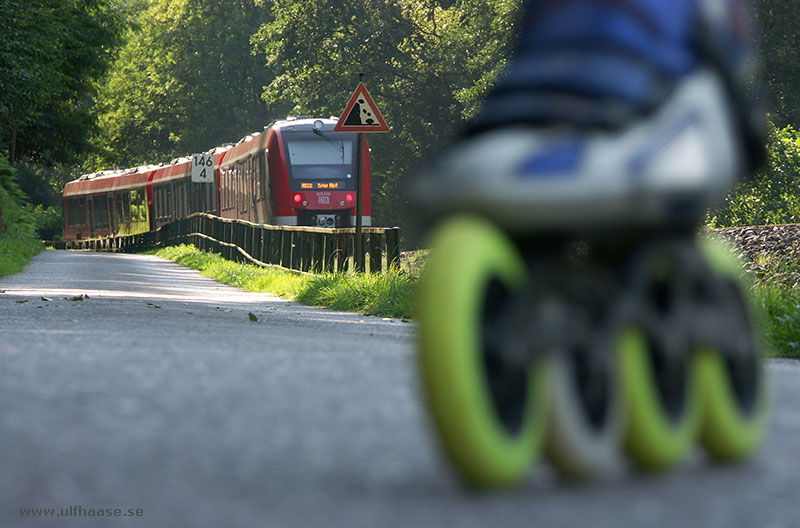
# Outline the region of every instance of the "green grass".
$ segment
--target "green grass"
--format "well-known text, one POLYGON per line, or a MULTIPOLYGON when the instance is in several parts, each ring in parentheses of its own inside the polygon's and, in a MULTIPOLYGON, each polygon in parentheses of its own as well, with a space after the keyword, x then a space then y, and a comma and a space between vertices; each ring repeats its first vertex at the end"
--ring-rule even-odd
POLYGON ((248 264, 241 264, 223 259, 220 255, 203 252, 190 245, 180 245, 159 250, 154 254, 195 270, 217 281, 255 292, 269 292, 307 305, 322 306, 337 310, 357 312, 384 317, 407 318, 412 317, 415 285, 419 274, 402 271, 381 274, 353 274, 349 273, 309 275, 294 273, 275 268, 264 268, 248 264))
POLYGON ((793 358, 800 359, 800 291, 797 287, 789 288, 782 284, 763 282, 754 287, 754 298, 762 313, 762 328, 769 355, 776 357, 793 358))
MULTIPOLYGON (((403 271, 384 274, 337 274, 301 275, 274 268, 264 268, 227 261, 218 255, 202 252, 191 246, 182 245, 158 250, 155 254, 196 270, 211 278, 249 291, 268 292, 309 305, 322 306, 337 310, 358 312, 384 317, 409 318, 413 316, 414 294, 422 265, 420 261, 411 267, 405 262, 403 271)), ((769 354, 776 357, 800 358, 800 285, 792 287, 781 281, 763 277, 753 288, 754 300, 763 315, 763 332, 769 354)))

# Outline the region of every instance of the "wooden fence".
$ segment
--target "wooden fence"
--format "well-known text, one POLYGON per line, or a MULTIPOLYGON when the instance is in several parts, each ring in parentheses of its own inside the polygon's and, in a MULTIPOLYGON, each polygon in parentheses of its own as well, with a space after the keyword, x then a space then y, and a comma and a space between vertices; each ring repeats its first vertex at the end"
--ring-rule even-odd
MULTIPOLYGON (((179 244, 193 244, 200 249, 221 254, 225 259, 312 273, 354 271, 361 269, 355 254, 355 228, 339 228, 335 229, 254 224, 246 221, 226 219, 203 213, 195 213, 188 217, 171 222, 154 231, 135 235, 69 241, 65 243, 66 249, 78 249, 98 251, 138 252, 179 244)), ((364 227, 362 231, 363 271, 372 272, 383 272, 399 268, 399 228, 364 227)))

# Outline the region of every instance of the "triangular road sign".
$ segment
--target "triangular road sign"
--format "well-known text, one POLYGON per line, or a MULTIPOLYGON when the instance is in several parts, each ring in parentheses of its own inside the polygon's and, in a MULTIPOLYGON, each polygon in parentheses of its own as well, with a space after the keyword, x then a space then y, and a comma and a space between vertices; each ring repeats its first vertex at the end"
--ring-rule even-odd
POLYGON ((387 124, 370 95, 363 82, 360 82, 345 108, 334 129, 335 132, 388 132, 389 128, 387 124))

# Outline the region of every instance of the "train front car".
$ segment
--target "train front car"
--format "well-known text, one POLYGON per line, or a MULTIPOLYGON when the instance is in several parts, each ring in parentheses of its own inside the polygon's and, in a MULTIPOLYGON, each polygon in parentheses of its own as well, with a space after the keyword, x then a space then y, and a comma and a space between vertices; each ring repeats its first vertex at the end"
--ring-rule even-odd
MULTIPOLYGON (((273 211, 271 224, 325 227, 351 227, 355 225, 356 209, 356 172, 357 134, 332 132, 337 121, 331 119, 302 118, 278 121, 269 128, 267 142, 273 211)), ((363 226, 371 226, 371 188, 369 148, 365 140, 362 146, 363 174, 363 226)))

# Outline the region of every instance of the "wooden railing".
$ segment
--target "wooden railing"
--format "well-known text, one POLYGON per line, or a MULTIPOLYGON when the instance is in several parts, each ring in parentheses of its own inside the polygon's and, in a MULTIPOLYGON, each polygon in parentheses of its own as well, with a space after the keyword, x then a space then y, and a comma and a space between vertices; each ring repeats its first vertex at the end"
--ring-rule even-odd
MULTIPOLYGON (((286 269, 310 273, 354 271, 359 267, 355 253, 355 228, 339 228, 335 229, 254 224, 246 221, 226 219, 203 213, 195 213, 186 218, 177 220, 163 226, 156 230, 136 235, 96 238, 66 242, 65 249, 79 249, 99 251, 139 252, 166 246, 182 244, 193 244, 200 249, 220 254, 227 259, 264 266, 276 266, 286 269)), ((363 271, 374 272, 385 272, 399 267, 399 228, 364 227, 362 231, 363 271)))

